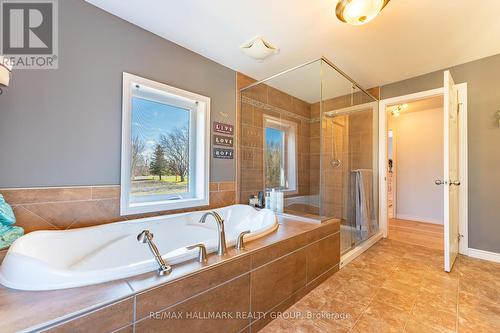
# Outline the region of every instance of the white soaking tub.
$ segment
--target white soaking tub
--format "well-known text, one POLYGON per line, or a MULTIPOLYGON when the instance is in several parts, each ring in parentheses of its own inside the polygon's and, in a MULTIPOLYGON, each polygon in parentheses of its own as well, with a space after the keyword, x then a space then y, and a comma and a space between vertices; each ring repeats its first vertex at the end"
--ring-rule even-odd
MULTIPOLYGON (((197 257, 197 250, 188 251, 184 247, 198 243, 205 243, 208 253, 217 251, 218 236, 217 225, 212 216, 208 217, 205 224, 198 223, 203 212, 186 213, 121 222, 92 227, 62 231, 38 231, 30 233, 20 238, 11 246, 0 267, 0 283, 9 288, 24 290, 49 290, 69 288, 89 285, 119 279, 157 270, 158 265, 146 244, 139 243, 136 237, 142 231, 148 228, 154 235, 154 240, 167 264, 173 265, 197 257)), ((258 211, 247 205, 235 205, 215 210, 224 218, 227 246, 234 245, 240 232, 247 230, 252 232, 244 237, 247 242, 273 232, 278 228, 277 218, 272 211, 265 209, 258 211)))

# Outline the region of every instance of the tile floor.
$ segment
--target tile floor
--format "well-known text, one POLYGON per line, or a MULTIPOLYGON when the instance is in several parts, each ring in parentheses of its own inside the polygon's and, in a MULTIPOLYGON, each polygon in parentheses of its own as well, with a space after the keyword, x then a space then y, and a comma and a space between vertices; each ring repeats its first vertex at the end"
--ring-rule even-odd
POLYGON ((261 332, 359 332, 363 333, 406 332, 418 333, 433 332, 451 332, 496 333, 500 332, 500 265, 463 256, 459 257, 452 272, 448 274, 442 271, 442 251, 435 250, 388 239, 380 241, 359 257, 330 278, 282 314, 289 317, 277 319, 266 326, 261 332), (315 316, 324 316, 319 319, 307 319, 308 312, 315 316), (340 318, 327 318, 338 313, 340 318))

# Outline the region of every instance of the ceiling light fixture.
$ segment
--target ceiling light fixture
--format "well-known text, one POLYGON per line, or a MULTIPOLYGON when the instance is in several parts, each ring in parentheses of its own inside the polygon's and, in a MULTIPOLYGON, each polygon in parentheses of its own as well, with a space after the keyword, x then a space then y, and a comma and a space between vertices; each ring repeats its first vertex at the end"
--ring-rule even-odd
POLYGON ((397 105, 393 107, 391 112, 392 116, 397 117, 399 117, 402 111, 408 108, 408 104, 404 104, 400 105, 397 105))
POLYGON ((263 60, 268 57, 279 52, 279 49, 271 44, 270 42, 266 41, 263 37, 257 36, 250 41, 244 44, 240 47, 243 52, 247 55, 255 59, 259 60, 263 60))
POLYGON ((336 7, 336 14, 337 18, 343 22, 348 23, 352 25, 362 25, 367 23, 376 17, 389 2, 391 0, 340 0, 336 7))

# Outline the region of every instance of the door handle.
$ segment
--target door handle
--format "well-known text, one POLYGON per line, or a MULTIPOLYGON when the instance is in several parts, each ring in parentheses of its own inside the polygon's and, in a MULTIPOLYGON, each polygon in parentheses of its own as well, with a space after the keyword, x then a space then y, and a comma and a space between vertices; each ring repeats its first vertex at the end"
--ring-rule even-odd
POLYGON ((461 184, 461 182, 457 180, 458 181, 451 181, 450 179, 450 185, 460 186, 461 184))
POLYGON ((445 181, 439 180, 435 180, 435 185, 443 185, 448 183, 445 181))

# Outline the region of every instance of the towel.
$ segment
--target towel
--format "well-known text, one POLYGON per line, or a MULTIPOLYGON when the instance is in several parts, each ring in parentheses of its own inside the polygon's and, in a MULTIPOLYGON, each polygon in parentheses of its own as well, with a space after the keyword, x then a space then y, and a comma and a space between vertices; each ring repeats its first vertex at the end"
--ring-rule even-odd
POLYGON ((0 194, 0 225, 10 225, 15 224, 16 221, 15 216, 11 207, 8 203, 6 203, 2 194, 0 194))
POLYGON ((0 249, 2 249, 10 246, 13 242, 24 234, 23 228, 17 226, 13 226, 16 221, 14 213, 10 205, 6 203, 2 195, 0 193, 0 249))
POLYGON ((355 176, 355 186, 354 190, 355 198, 355 218, 357 234, 359 240, 366 240, 378 231, 378 225, 375 213, 373 198, 373 173, 371 169, 360 169, 356 170, 352 170, 355 176))

